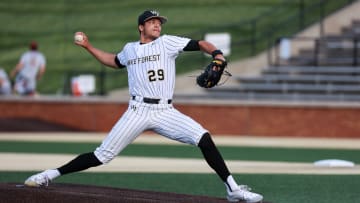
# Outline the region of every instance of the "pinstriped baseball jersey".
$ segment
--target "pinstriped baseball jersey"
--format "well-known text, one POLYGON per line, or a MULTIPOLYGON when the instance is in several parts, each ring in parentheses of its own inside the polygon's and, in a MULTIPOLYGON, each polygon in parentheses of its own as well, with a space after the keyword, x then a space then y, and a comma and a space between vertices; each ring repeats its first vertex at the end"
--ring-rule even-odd
POLYGON ((97 158, 103 163, 108 163, 129 144, 139 136, 143 132, 147 130, 151 130, 163 136, 177 141, 194 145, 198 144, 203 134, 207 132, 201 125, 189 117, 176 110, 168 100, 172 99, 175 83, 175 59, 183 50, 191 39, 174 36, 164 35, 149 43, 143 45, 138 42, 134 42, 126 44, 123 50, 116 56, 121 63, 127 67, 129 88, 131 98, 128 109, 114 126, 108 135, 94 153, 97 158), (157 103, 147 103, 143 98, 158 99, 162 99, 157 103))
POLYGON ((164 35, 149 43, 145 44, 141 44, 138 42, 127 43, 124 48, 117 56, 121 64, 125 65, 127 67, 128 75, 128 82, 130 95, 154 98, 172 99, 175 85, 175 60, 178 54, 182 52, 184 48, 191 39, 168 35, 164 35))

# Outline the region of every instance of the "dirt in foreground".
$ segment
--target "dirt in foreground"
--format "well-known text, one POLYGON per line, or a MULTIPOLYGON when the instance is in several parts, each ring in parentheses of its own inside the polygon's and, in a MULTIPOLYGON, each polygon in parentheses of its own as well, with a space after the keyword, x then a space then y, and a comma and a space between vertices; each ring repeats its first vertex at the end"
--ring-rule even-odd
POLYGON ((97 202, 106 203, 152 203, 226 203, 229 202, 225 199, 211 197, 179 194, 173 193, 146 191, 115 188, 72 184, 52 183, 49 187, 38 188, 30 187, 26 187, 18 183, 0 183, 0 202, 7 202, 46 203, 50 202, 55 203, 65 202, 88 203, 93 203, 97 202))

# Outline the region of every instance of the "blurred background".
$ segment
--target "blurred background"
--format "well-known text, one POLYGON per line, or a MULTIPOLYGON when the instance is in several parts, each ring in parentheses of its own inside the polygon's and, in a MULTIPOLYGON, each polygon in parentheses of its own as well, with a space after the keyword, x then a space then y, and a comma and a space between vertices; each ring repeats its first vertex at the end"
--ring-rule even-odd
MULTIPOLYGON (((168 23, 163 26, 162 33, 211 41, 224 51, 228 60, 228 70, 232 75, 225 84, 209 89, 202 89, 195 84, 195 77, 211 59, 200 52, 184 53, 178 57, 174 106, 200 123, 211 133, 236 177, 265 196, 265 201, 298 203, 307 202, 357 202, 359 198, 360 128, 360 51, 360 0, 131 0, 1 0, 0 5, 0 68, 0 79, 10 74, 32 41, 38 41, 39 50, 45 55, 47 62, 46 72, 38 83, 36 95, 24 96, 16 94, 0 95, 0 182, 22 182, 35 172, 59 165, 77 154, 93 150, 128 107, 127 70, 114 70, 103 66, 84 50, 73 43, 74 32, 85 31, 95 47, 117 54, 128 41, 138 41, 137 16, 147 9, 155 9, 168 18, 168 23), (313 163, 318 160, 334 160, 339 159, 352 161, 352 167, 316 167, 313 163)), ((122 156, 132 158, 109 164, 115 168, 112 173, 102 171, 76 174, 59 178, 58 182, 152 190, 220 197, 224 197, 224 187, 213 173, 190 165, 197 173, 185 173, 179 166, 176 172, 166 169, 169 161, 155 162, 155 158, 194 159, 201 164, 202 157, 197 148, 162 141, 163 137, 146 133, 123 151, 122 156), (134 168, 126 169, 131 160, 146 157, 158 169, 165 169, 160 173, 154 172, 145 161, 139 168, 145 171, 139 175, 134 168)))
POLYGON ((360 2, 351 0, 236 0, 163 1, 155 0, 123 1, 107 0, 103 2, 78 0, 70 1, 52 1, 38 0, 31 2, 23 0, 9 1, 5 0, 0 3, 2 27, 0 31, 0 66, 8 76, 20 59, 21 54, 28 50, 30 42, 37 41, 40 51, 45 55, 47 62, 46 72, 37 85, 37 94, 30 96, 23 96, 15 94, 0 95, 0 129, 4 131, 35 130, 108 131, 119 116, 127 108, 128 94, 126 69, 115 70, 103 66, 83 49, 73 44, 74 32, 81 31, 86 32, 94 46, 109 52, 118 53, 128 41, 138 41, 137 16, 147 9, 156 9, 170 20, 163 26, 163 34, 170 34, 208 40, 224 51, 229 63, 228 68, 232 75, 225 84, 209 89, 202 89, 195 84, 195 78, 209 61, 209 57, 199 52, 182 53, 177 60, 177 78, 174 98, 179 109, 209 126, 209 130, 218 134, 248 135, 357 137, 360 131, 360 126, 356 117, 360 100, 359 51, 360 20, 357 14, 360 9, 360 2), (216 120, 212 119, 214 111, 218 111, 217 115, 225 115, 224 125, 218 125, 216 120), (209 114, 208 104, 218 107, 209 114), (278 122, 273 122, 273 114, 278 116, 278 122), (325 126, 334 122, 338 123, 330 128, 325 126), (299 125, 287 125, 292 120, 299 125))
MULTIPOLYGON (((336 49, 343 49, 352 56, 353 40, 354 35, 349 35, 351 26, 357 26, 358 21, 347 16, 341 16, 343 25, 347 33, 337 32, 335 37, 346 37, 346 39, 336 39, 332 44, 332 50, 327 50, 328 44, 328 34, 333 26, 331 23, 326 24, 324 19, 332 14, 353 3, 352 0, 259 0, 199 0, 195 1, 185 0, 179 1, 153 0, 125 1, 106 0, 102 2, 77 0, 71 1, 64 0, 56 1, 37 0, 30 2, 23 0, 10 1, 5 0, 0 3, 0 19, 2 26, 0 33, 0 66, 9 73, 17 63, 21 54, 28 49, 29 43, 34 40, 38 42, 40 51, 47 57, 47 68, 46 73, 38 85, 38 92, 43 95, 71 95, 71 78, 84 74, 92 74, 95 78, 95 90, 89 93, 93 95, 107 95, 113 90, 127 86, 126 74, 124 70, 113 70, 105 68, 83 50, 73 44, 73 34, 77 31, 82 31, 88 34, 94 46, 110 52, 116 53, 120 51, 127 41, 138 41, 137 22, 137 17, 144 9, 157 9, 163 15, 168 17, 169 21, 163 28, 163 33, 190 37, 196 39, 203 39, 208 33, 226 33, 229 37, 228 47, 230 52, 227 57, 230 63, 254 57, 264 52, 269 52, 266 61, 259 67, 252 65, 254 67, 230 66, 235 73, 240 69, 252 68, 256 70, 274 65, 300 65, 304 66, 315 65, 326 65, 331 62, 321 57, 336 49), (308 37, 298 37, 298 33, 315 24, 320 27, 308 37), (275 47, 279 49, 279 45, 285 45, 289 50, 300 46, 290 54, 278 55, 279 51, 271 49, 275 47), (289 40, 280 40, 284 38, 289 40)), ((203 54, 197 53, 181 55, 177 61, 177 73, 187 73, 194 70, 198 70, 208 62, 203 54)), ((254 80, 246 81, 236 77, 243 86, 241 92, 253 91, 256 96, 259 82, 254 80)), ((336 62, 336 65, 357 66, 357 60, 347 59, 346 63, 336 62)), ((276 85, 271 83, 267 88, 280 88, 276 85)), ((267 76, 264 80, 269 81, 267 76)))

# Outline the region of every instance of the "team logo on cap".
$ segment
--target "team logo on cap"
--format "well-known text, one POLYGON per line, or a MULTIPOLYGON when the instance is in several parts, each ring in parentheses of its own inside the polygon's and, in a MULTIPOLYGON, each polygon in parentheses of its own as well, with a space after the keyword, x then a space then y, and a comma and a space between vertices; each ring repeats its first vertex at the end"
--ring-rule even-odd
POLYGON ((151 10, 153 11, 150 11, 153 15, 158 16, 159 16, 159 12, 155 10, 151 10))

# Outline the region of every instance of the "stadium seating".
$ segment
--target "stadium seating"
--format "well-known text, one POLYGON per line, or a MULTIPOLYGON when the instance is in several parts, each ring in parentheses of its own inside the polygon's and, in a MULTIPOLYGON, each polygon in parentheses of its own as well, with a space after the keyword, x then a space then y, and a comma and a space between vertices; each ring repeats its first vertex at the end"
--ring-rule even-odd
POLYGON ((277 64, 277 66, 270 66, 264 69, 259 76, 235 76, 236 81, 240 84, 231 86, 222 86, 215 88, 209 90, 213 97, 224 97, 242 99, 262 99, 308 101, 317 101, 321 100, 332 101, 360 101, 360 67, 357 66, 360 64, 360 54, 358 50, 360 46, 360 21, 353 21, 352 26, 343 28, 341 35, 335 36, 324 36, 318 39, 315 39, 318 46, 314 49, 301 50, 299 54, 277 64))
MULTIPOLYGON (((317 39, 313 39, 314 47, 300 50, 298 55, 293 56, 287 60, 281 60, 277 63, 280 65, 303 65, 307 66, 309 65, 332 66, 356 66, 360 64, 360 51, 358 51, 360 47, 360 21, 355 19, 350 27, 343 27, 341 35, 327 35, 317 39)), ((301 43, 306 41, 300 41, 301 43)))
POLYGON ((360 101, 360 67, 357 67, 360 63, 360 21, 354 21, 351 27, 344 28, 341 35, 337 36, 323 36, 322 38, 316 39, 318 44, 317 50, 306 49, 300 51, 298 55, 292 57, 284 63, 266 68, 259 76, 251 77, 239 76, 235 77, 239 84, 232 86, 226 86, 215 88, 210 90, 214 97, 226 96, 229 97, 251 99, 300 100, 309 101, 313 100, 342 101, 360 101), (358 36, 359 41, 355 41, 358 36))

